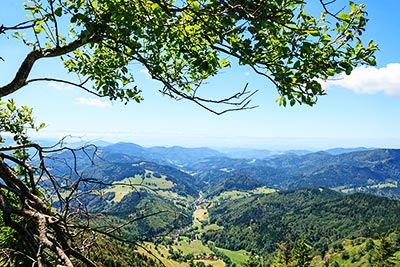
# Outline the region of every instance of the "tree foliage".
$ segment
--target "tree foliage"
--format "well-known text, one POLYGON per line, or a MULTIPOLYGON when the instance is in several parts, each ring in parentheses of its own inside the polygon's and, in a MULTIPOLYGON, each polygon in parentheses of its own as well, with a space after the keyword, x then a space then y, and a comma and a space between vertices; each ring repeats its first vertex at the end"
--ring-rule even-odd
POLYGON ((394 254, 398 248, 398 242, 397 240, 397 244, 388 238, 384 237, 380 238, 380 243, 376 246, 374 252, 373 250, 372 256, 371 263, 372 261, 372 266, 381 266, 383 267, 396 266, 396 260, 394 256, 394 254))
POLYGON ((134 100, 139 102, 143 99, 128 65, 134 62, 141 63, 153 78, 164 84, 161 92, 175 98, 186 98, 219 114, 227 110, 249 108, 250 93, 246 89, 224 99, 203 98, 196 93, 204 81, 234 63, 248 66, 274 84, 281 97, 277 100, 282 105, 299 103, 314 104, 319 96, 325 94, 320 82, 343 72, 350 74, 353 68, 361 64, 375 65, 374 51, 378 48, 371 40, 365 47, 360 38, 367 22, 365 5, 350 2, 348 10, 337 13, 328 9, 334 1, 326 2, 320 0, 322 12, 319 16, 314 16, 306 11, 307 6, 304 0, 210 1, 148 1, 72 0, 54 1, 33 0, 25 4, 25 8, 30 14, 31 19, 12 26, 1 26, 0 32, 20 39, 32 49, 23 62, 15 78, 9 83, 0 88, 0 97, 7 95, 32 82, 51 79, 75 85, 97 95, 125 101, 134 100), (27 78, 36 60, 50 57, 61 57, 66 69, 81 76, 80 82, 65 81, 49 77, 31 79, 27 78), (227 104, 228 108, 221 111, 214 111, 208 105, 213 103, 227 104))
MULTIPOLYGON (((205 80, 234 64, 248 66, 274 84, 280 95, 277 101, 282 105, 301 103, 312 105, 316 103, 318 96, 326 94, 319 83, 342 72, 350 74, 353 68, 361 64, 375 65, 374 51, 378 48, 373 42, 363 45, 360 38, 367 21, 364 6, 350 2, 347 11, 330 10, 332 2, 320 1, 322 13, 317 16, 307 13, 305 0, 212 1, 102 0, 33 0, 23 3, 29 17, 9 26, 0 20, 0 36, 17 38, 30 49, 11 80, 0 86, 0 97, 6 97, 34 82, 53 81, 73 85, 95 95, 125 102, 144 100, 129 64, 140 63, 145 67, 153 79, 160 81, 162 85, 161 93, 177 99, 188 99, 217 114, 221 114, 228 111, 252 108, 250 101, 254 92, 248 91, 247 85, 237 93, 221 99, 203 97, 197 92, 205 80), (64 80, 58 77, 30 77, 36 61, 59 57, 67 71, 78 75, 78 80, 64 80), (214 103, 223 109, 214 110, 214 103)), ((84 251, 94 244, 81 239, 82 234, 94 233, 111 236, 114 230, 106 231, 93 228, 90 224, 91 214, 75 199, 80 183, 97 183, 91 179, 80 176, 73 163, 67 174, 54 175, 45 163, 55 152, 70 151, 74 160, 76 152, 63 146, 45 148, 29 141, 27 129, 41 129, 44 125, 36 126, 29 107, 16 108, 14 101, 0 102, 0 209, 2 233, 0 241, 2 257, 7 265, 23 265, 52 266, 59 264, 70 266, 77 264, 92 266, 96 265, 84 251), (52 188, 49 192, 40 186, 43 180, 50 181, 52 188), (15 143, 9 147, 5 145, 5 136, 11 136, 15 143), (57 209, 51 204, 55 197, 59 200, 57 209)), ((8 61, 7 55, 1 55, 1 60, 8 61)), ((93 157, 83 150, 89 158, 93 157)))

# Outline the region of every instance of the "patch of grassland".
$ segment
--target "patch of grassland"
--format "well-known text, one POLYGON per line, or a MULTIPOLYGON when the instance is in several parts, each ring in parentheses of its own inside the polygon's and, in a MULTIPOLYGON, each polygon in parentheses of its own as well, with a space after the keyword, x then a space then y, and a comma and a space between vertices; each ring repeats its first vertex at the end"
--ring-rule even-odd
POLYGON ((364 188, 365 189, 376 189, 393 188, 397 188, 398 186, 398 182, 396 181, 386 181, 388 182, 378 184, 361 187, 350 187, 341 186, 333 188, 332 189, 339 192, 346 193, 353 193, 360 189, 364 188))
POLYGON ((177 199, 177 198, 181 198, 181 196, 179 196, 176 192, 161 190, 156 190, 155 192, 159 195, 170 198, 177 199))
POLYGON ((196 263, 199 262, 203 262, 206 266, 209 265, 213 266, 214 267, 222 267, 226 266, 224 262, 221 260, 213 261, 215 260, 197 260, 193 261, 196 263))
POLYGON ((263 186, 264 187, 260 187, 250 191, 251 193, 258 194, 269 194, 274 193, 278 190, 270 188, 263 186))
MULTIPOLYGON (((171 248, 175 251, 180 250, 183 255, 193 254, 194 256, 199 255, 205 255, 212 254, 212 251, 206 246, 204 246, 200 240, 195 240, 191 242, 186 238, 179 241, 175 241, 173 245, 169 246, 159 245, 155 246, 153 243, 147 242, 143 243, 143 248, 139 247, 137 251, 150 257, 155 257, 159 259, 165 266, 170 267, 182 267, 187 266, 187 262, 178 262, 167 258, 170 256, 169 249, 171 248)), ((214 267, 222 267, 226 264, 221 260, 214 260, 198 259, 193 262, 203 262, 207 265, 209 264, 214 267)))
POLYGON ((184 255, 190 254, 197 255, 204 253, 208 254, 212 254, 212 252, 208 247, 203 244, 201 240, 194 240, 190 242, 186 240, 182 240, 175 243, 174 242, 174 247, 182 251, 184 255))
POLYGON ((114 192, 115 194, 114 198, 114 202, 119 202, 126 195, 135 190, 134 187, 140 184, 139 179, 141 179, 141 175, 135 175, 139 177, 131 178, 126 178, 123 180, 118 182, 114 182, 112 186, 104 190, 106 192, 104 193, 114 192))
POLYGON ((234 200, 244 198, 254 194, 270 194, 276 192, 276 189, 274 189, 263 186, 264 187, 259 187, 255 189, 248 191, 244 192, 236 190, 228 191, 223 192, 217 196, 213 198, 214 201, 229 200, 234 200))
POLYGON ((200 229, 202 225, 199 221, 195 220, 194 219, 192 227, 195 229, 200 229))
POLYGON ((211 224, 204 226, 204 230, 207 231, 215 231, 223 229, 223 227, 216 224, 211 224))
POLYGON ((194 214, 194 219, 200 221, 200 222, 204 221, 208 221, 209 219, 208 213, 207 209, 199 209, 195 210, 193 214, 194 214))
POLYGON ((187 264, 183 262, 182 263, 169 259, 168 258, 169 255, 168 248, 162 245, 158 245, 156 249, 156 246, 152 243, 147 242, 143 244, 143 247, 139 247, 137 250, 138 252, 150 257, 154 257, 160 260, 165 266, 170 267, 183 267, 187 266, 187 264))
POLYGON ((392 182, 389 182, 381 184, 373 185, 366 187, 369 188, 375 188, 379 189, 386 188, 397 188, 398 186, 398 182, 396 181, 392 182))
POLYGON ((111 192, 115 192, 114 202, 119 202, 126 195, 135 190, 135 187, 140 188, 141 186, 149 188, 153 190, 163 190, 172 188, 174 186, 173 182, 166 180, 166 176, 162 175, 161 178, 154 177, 152 171, 146 171, 145 176, 140 175, 136 175, 133 177, 126 178, 118 182, 114 182, 112 186, 103 191, 106 193, 111 192))
POLYGON ((174 185, 173 181, 166 180, 167 176, 163 175, 162 174, 161 178, 154 177, 153 172, 149 171, 146 170, 146 173, 144 179, 142 175, 137 175, 134 177, 132 182, 134 182, 147 186, 152 189, 169 189, 173 187, 174 185))
POLYGON ((228 257, 230 258, 230 260, 238 266, 240 266, 244 263, 249 259, 248 252, 244 250, 234 251, 229 250, 220 248, 217 248, 217 250, 224 254, 228 257))

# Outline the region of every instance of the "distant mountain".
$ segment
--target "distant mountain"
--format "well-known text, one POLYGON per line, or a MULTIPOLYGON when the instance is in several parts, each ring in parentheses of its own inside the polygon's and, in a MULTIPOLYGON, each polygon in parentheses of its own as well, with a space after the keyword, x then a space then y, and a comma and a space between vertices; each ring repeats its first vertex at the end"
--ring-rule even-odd
MULTIPOLYGON (((80 141, 72 142, 67 139, 66 140, 63 144, 63 145, 74 148, 77 148, 85 146, 92 145, 99 147, 106 146, 114 144, 113 143, 101 140, 85 141, 80 141)), ((54 145, 56 142, 52 143, 49 144, 54 145)))
POLYGON ((200 161, 188 166, 185 168, 195 174, 195 177, 208 184, 210 189, 228 177, 243 176, 247 176, 265 186, 283 190, 319 186, 333 188, 352 189, 352 191, 373 192, 374 194, 389 195, 392 197, 400 198, 400 189, 398 185, 400 182, 400 150, 392 149, 375 149, 373 150, 365 150, 334 155, 324 151, 302 155, 287 154, 261 160, 218 158, 207 159, 200 161))
POLYGON ((139 145, 132 143, 123 142, 119 142, 119 143, 112 144, 101 148, 102 151, 112 152, 117 153, 126 154, 132 156, 140 157, 147 156, 148 152, 145 148, 139 145))
POLYGON ((240 170, 244 168, 251 167, 255 167, 262 166, 263 162, 262 160, 252 159, 237 159, 226 157, 216 157, 212 158, 207 158, 193 163, 185 167, 185 169, 191 172, 196 173, 206 173, 212 171, 220 171, 221 173, 225 173, 240 170))
POLYGON ((227 148, 225 149, 221 149, 220 151, 224 153, 227 157, 238 159, 264 159, 281 155, 289 154, 300 155, 304 155, 312 152, 308 150, 293 150, 281 151, 277 151, 258 149, 233 148, 227 148))
POLYGON ((171 147, 150 147, 148 150, 158 155, 160 155, 160 159, 163 159, 171 163, 179 165, 186 165, 191 164, 200 160, 207 158, 219 157, 223 156, 223 154, 215 150, 208 148, 204 147, 196 148, 186 148, 178 146, 171 147))
MULTIPOLYGON (((220 152, 207 148, 159 147, 146 148, 132 143, 118 143, 98 148, 90 147, 83 151, 78 151, 74 155, 67 151, 57 154, 49 160, 53 165, 53 171, 62 174, 71 172, 71 166, 66 164, 76 162, 78 171, 97 177, 120 180, 133 175, 138 167, 132 167, 132 163, 144 162, 151 171, 157 173, 167 172, 166 176, 172 179, 177 175, 175 192, 182 189, 184 193, 195 197, 199 189, 214 195, 216 187, 219 191, 224 190, 222 184, 230 185, 226 189, 248 190, 249 184, 264 186, 276 189, 283 190, 320 186, 340 190, 344 192, 368 192, 400 199, 400 150, 392 149, 372 149, 356 148, 354 152, 340 153, 349 149, 336 149, 312 153, 304 154, 285 154, 271 156, 263 159, 251 158, 231 158, 220 152), (247 177, 245 181, 253 181, 244 183, 239 177, 247 177), (96 157, 89 156, 96 152, 96 157)), ((259 150, 260 154, 267 151, 259 150)), ((145 169, 141 168, 142 174, 145 169)))
POLYGON ((272 151, 268 150, 254 149, 234 148, 229 148, 225 149, 221 149, 220 151, 224 153, 227 157, 239 159, 262 159, 270 157, 277 154, 277 152, 272 151))
POLYGON ((347 153, 353 152, 362 151, 374 150, 375 148, 358 147, 356 148, 334 148, 326 150, 324 151, 326 152, 330 153, 328 154, 337 155, 347 153))
POLYGON ((178 166, 184 166, 198 161, 202 159, 213 157, 219 157, 223 156, 223 154, 215 150, 208 148, 186 148, 177 146, 169 147, 153 147, 147 148, 131 143, 118 143, 100 148, 103 153, 122 154, 127 155, 131 157, 141 158, 145 160, 151 161, 178 166))

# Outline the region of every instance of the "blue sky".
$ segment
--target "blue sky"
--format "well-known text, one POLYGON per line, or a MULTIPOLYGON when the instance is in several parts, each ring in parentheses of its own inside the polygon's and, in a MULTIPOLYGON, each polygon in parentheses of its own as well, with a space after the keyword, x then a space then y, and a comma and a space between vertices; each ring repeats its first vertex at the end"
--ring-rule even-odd
MULTIPOLYGON (((251 110, 229 113, 219 116, 212 114, 190 102, 172 100, 158 93, 161 86, 148 78, 141 65, 133 65, 132 70, 143 91, 144 100, 141 104, 131 103, 124 105, 118 102, 111 103, 106 99, 99 99, 78 89, 54 83, 38 83, 30 85, 12 95, 18 104, 33 107, 37 122, 46 122, 47 126, 35 137, 46 138, 59 138, 66 135, 78 136, 86 140, 130 141, 146 146, 159 145, 205 146, 218 147, 247 147, 265 149, 322 149, 334 147, 355 147, 359 146, 400 148, 400 79, 400 24, 397 18, 400 7, 400 0, 362 0, 366 5, 370 20, 363 38, 367 41, 372 38, 380 47, 380 51, 376 54, 378 66, 374 68, 357 68, 352 75, 341 80, 326 84, 327 96, 321 97, 315 106, 280 107, 274 102, 278 95, 273 85, 244 67, 233 67, 209 81, 203 90, 205 94, 227 94, 241 90, 248 81, 250 90, 260 90, 253 98, 253 104, 260 106, 251 110)), ((16 41, 0 35, 0 54, 6 61, 0 63, 0 83, 5 84, 11 79, 27 50, 16 41)), ((31 77, 68 77, 58 60, 42 60, 35 67, 31 77)), ((21 1, 3 0, 7 2, 0 11, 0 22, 18 22, 24 14, 21 1)), ((336 0, 340 4, 346 5, 348 1, 336 0)))

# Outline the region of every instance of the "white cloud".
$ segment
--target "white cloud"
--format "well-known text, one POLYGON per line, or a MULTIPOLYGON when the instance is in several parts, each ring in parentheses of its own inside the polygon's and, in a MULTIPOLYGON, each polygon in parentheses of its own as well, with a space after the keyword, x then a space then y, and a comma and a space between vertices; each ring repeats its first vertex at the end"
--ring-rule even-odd
POLYGON ((76 98, 75 103, 78 104, 92 106, 103 108, 111 107, 111 103, 107 101, 103 101, 99 99, 95 98, 85 98, 79 97, 81 98, 76 98))
POLYGON ((150 73, 149 73, 148 69, 142 69, 138 71, 146 76, 146 79, 150 79, 151 77, 150 73))
POLYGON ((368 67, 362 66, 354 69, 350 76, 344 74, 340 75, 338 79, 332 80, 327 81, 324 85, 325 89, 326 88, 337 86, 351 90, 357 93, 364 94, 372 94, 380 92, 383 92, 389 96, 400 97, 400 63, 392 63, 384 67, 380 68, 372 67, 368 67))
POLYGON ((52 81, 53 82, 49 82, 48 85, 50 88, 54 88, 54 89, 62 91, 71 90, 73 86, 65 84, 52 81))

